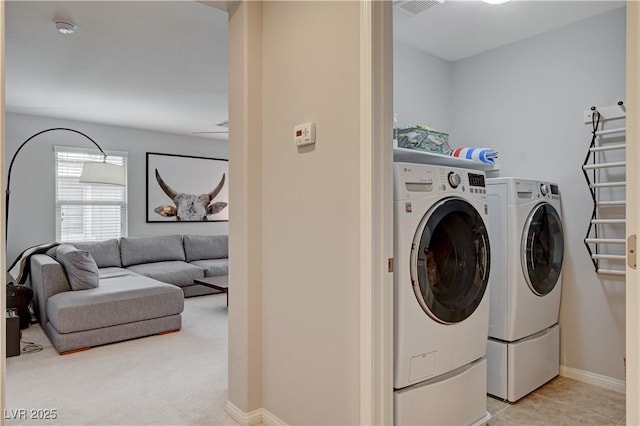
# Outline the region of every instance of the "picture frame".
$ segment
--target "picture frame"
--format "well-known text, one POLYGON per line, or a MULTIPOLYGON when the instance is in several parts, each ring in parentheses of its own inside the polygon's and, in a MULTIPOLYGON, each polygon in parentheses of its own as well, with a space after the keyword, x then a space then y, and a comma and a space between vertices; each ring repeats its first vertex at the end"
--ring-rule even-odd
POLYGON ((224 222, 228 221, 228 202, 229 198, 228 187, 228 160, 215 158, 161 153, 146 152, 146 223, 163 223, 224 222))

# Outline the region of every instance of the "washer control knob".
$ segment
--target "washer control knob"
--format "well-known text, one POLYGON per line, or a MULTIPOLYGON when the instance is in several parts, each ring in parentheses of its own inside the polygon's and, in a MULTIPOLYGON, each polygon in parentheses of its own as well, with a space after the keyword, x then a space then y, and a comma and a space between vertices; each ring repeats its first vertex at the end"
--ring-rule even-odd
POLYGON ((545 183, 541 183, 540 186, 540 192, 542 195, 543 196, 547 196, 548 192, 548 188, 546 184, 545 183))
POLYGON ((448 175, 448 181, 450 186, 455 189, 456 188, 460 185, 461 181, 461 180, 460 176, 456 173, 451 171, 448 175))

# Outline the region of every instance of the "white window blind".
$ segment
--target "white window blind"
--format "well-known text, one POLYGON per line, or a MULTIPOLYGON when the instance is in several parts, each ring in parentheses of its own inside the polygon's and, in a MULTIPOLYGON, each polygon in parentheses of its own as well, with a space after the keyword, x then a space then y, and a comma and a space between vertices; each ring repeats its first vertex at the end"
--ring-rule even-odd
MULTIPOLYGON (((92 241, 116 238, 127 235, 127 186, 121 186, 90 184, 79 183, 79 179, 84 162, 91 161, 102 161, 102 154, 95 150, 56 146, 55 150, 56 172, 56 240, 61 242, 72 241, 92 241)), ((107 162, 123 166, 127 177, 127 152, 108 153, 107 162)))

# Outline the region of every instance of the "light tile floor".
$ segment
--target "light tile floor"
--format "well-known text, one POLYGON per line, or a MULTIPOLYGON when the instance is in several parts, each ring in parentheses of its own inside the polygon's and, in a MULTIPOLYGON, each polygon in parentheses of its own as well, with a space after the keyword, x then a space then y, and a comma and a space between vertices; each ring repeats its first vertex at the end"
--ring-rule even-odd
POLYGON ((493 418, 487 424, 492 426, 515 425, 625 425, 625 394, 564 377, 559 376, 548 383, 515 403, 510 404, 488 396, 487 408, 493 418))

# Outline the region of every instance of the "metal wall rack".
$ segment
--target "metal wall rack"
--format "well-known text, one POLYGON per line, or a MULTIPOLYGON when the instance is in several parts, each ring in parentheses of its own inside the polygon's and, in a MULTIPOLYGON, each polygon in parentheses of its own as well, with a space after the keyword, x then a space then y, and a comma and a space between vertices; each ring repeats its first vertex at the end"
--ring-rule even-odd
POLYGON ((590 123, 592 127, 592 136, 590 145, 582 167, 593 201, 593 210, 584 242, 597 273, 601 274, 625 276, 625 211, 626 201, 624 191, 626 184, 625 168, 626 162, 623 150, 626 149, 625 139, 626 129, 625 125, 626 111, 625 104, 621 100, 617 105, 597 108, 593 106, 590 111, 585 112, 585 123, 590 123), (605 122, 614 126, 605 129, 605 122))

